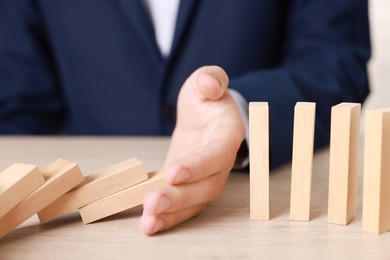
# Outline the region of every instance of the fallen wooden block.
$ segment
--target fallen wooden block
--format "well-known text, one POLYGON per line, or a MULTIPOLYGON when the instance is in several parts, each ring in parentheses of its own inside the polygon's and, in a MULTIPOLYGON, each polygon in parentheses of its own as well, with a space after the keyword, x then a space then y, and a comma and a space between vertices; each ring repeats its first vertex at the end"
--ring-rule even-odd
POLYGON ((4 216, 5 214, 45 182, 45 180, 37 167, 38 166, 26 164, 14 163, 0 174, 0 217, 4 216))
POLYGON ((365 120, 364 167, 363 190, 363 212, 362 216, 363 230, 372 233, 379 234, 390 231, 390 107, 381 109, 367 110, 365 120))
POLYGON ((83 222, 87 224, 98 220, 115 214, 128 209, 135 207, 142 204, 146 194, 162 186, 166 183, 165 181, 164 170, 159 172, 155 172, 149 173, 149 180, 136 185, 104 198, 96 201, 83 207, 79 209, 83 222))
POLYGON ((290 210, 290 220, 297 220, 306 221, 310 220, 310 202, 311 190, 312 168, 314 142, 315 122, 315 112, 316 104, 309 102, 298 102, 295 107, 294 122, 292 168, 291 187, 290 210))
POLYGON ((331 131, 329 171, 329 184, 328 207, 328 222, 334 224, 347 225, 355 215, 356 211, 356 202, 358 183, 358 159, 360 132, 360 115, 361 105, 356 103, 342 103, 332 107, 331 120, 331 131))
POLYGON ((44 223, 59 216, 73 212, 86 205, 103 198, 118 192, 148 179, 147 173, 141 161, 140 161, 135 158, 132 158, 109 167, 85 177, 85 181, 66 194, 58 199, 38 213, 41 223, 44 223))
POLYGON ((58 198, 76 186, 84 180, 84 178, 77 164, 62 159, 58 159, 43 169, 42 173, 45 179, 45 183, 18 204, 0 219, 0 238, 7 234, 23 222, 44 208, 58 198))
POLYGON ((268 102, 251 102, 249 106, 249 133, 250 147, 249 151, 250 159, 250 219, 255 220, 269 220, 269 123, 268 102))

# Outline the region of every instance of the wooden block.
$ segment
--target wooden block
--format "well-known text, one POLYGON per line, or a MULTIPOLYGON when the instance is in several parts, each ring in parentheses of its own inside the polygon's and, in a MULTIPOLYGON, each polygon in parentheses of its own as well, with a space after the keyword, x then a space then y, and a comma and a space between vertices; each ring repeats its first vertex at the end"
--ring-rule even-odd
POLYGON ((38 168, 34 165, 16 163, 13 164, 0 174, 0 217, 4 216, 6 213, 14 207, 22 200, 30 194, 46 181, 44 179, 38 168))
POLYGON ((269 121, 268 102, 251 102, 249 105, 249 129, 250 147, 249 151, 250 157, 250 219, 255 220, 269 220, 269 144, 269 121))
POLYGON ((291 187, 290 210, 290 220, 299 220, 306 221, 310 220, 310 200, 311 190, 312 168, 314 141, 315 119, 315 112, 316 104, 309 102, 298 102, 295 107, 294 121, 292 167, 291 187))
POLYGON ((149 180, 136 185, 104 198, 96 201, 83 207, 79 210, 84 223, 87 224, 98 220, 115 214, 128 209, 135 207, 142 204, 144 199, 145 195, 151 191, 156 189, 162 186, 166 183, 164 173, 165 172, 161 171, 157 173, 153 172, 149 174, 149 180))
POLYGON ((329 183, 328 206, 328 222, 334 224, 347 225, 356 214, 356 200, 358 184, 358 156, 359 150, 361 105, 356 103, 342 103, 333 107, 332 106, 331 123, 330 160, 329 169, 329 183))
POLYGON ((379 234, 390 231, 390 107, 388 108, 370 110, 366 111, 365 124, 364 164, 363 193, 363 214, 362 218, 363 226, 363 230, 372 233, 379 234))
POLYGON ((140 161, 135 158, 132 158, 109 167, 85 177, 85 181, 66 194, 55 201, 47 207, 38 213, 41 223, 47 222, 59 216, 73 212, 84 206, 102 198, 103 198, 144 181, 148 179, 147 173, 141 161, 140 161))
POLYGON ((77 164, 62 159, 58 159, 42 170, 42 173, 45 179, 45 183, 18 204, 10 211, 0 219, 0 238, 7 234, 23 222, 44 208, 58 198, 82 182, 84 178, 77 164))

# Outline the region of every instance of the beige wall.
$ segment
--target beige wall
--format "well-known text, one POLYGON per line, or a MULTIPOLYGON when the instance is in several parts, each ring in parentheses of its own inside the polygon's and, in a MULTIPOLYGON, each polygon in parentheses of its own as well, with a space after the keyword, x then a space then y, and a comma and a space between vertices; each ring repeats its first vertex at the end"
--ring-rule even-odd
POLYGON ((371 94, 366 104, 366 108, 389 107, 390 105, 390 0, 370 0, 370 15, 372 44, 373 50, 373 55, 369 65, 371 88, 371 94))

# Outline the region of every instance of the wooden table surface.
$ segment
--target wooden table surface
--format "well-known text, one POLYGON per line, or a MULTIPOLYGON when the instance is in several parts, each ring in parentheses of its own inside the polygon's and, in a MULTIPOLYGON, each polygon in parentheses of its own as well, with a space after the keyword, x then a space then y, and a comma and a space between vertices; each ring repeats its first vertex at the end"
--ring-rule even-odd
MULTIPOLYGON (((390 259, 390 234, 376 235, 362 232, 361 217, 361 180, 359 185, 358 208, 357 217, 347 226, 327 224, 328 148, 316 153, 313 164, 312 205, 311 222, 294 222, 289 220, 290 165, 285 165, 272 172, 270 192, 271 221, 249 221, 249 173, 232 172, 221 198, 212 203, 201 215, 167 232, 149 237, 142 235, 139 230, 138 224, 143 207, 135 208, 93 224, 84 225, 77 214, 72 214, 43 225, 39 224, 36 215, 0 240, 0 259, 300 259, 390 259)), ((144 162, 148 169, 157 169, 161 167, 170 140, 166 138, 102 137, 0 137, 0 170, 4 169, 14 162, 31 163, 42 167, 59 157, 77 162, 85 175, 131 157, 136 157, 144 162)))

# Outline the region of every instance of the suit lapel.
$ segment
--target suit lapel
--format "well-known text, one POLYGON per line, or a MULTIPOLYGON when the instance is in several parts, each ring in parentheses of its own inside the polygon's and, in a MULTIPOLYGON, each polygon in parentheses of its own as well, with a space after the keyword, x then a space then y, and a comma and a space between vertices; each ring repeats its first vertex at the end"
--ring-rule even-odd
POLYGON ((202 0, 181 0, 180 3, 176 25, 174 36, 171 49, 171 55, 169 56, 173 57, 180 44, 185 36, 186 29, 190 26, 190 23, 196 10, 196 8, 202 0))
MULTIPOLYGON (((153 26, 148 14, 141 0, 118 0, 118 1, 130 22, 134 28, 140 39, 146 47, 151 55, 160 62, 163 62, 164 60, 155 39, 153 26)), ((179 47, 185 35, 194 14, 201 0, 181 0, 180 3, 176 25, 174 36, 172 43, 170 58, 172 58, 179 47)))
POLYGON ((160 52, 154 36, 154 29, 152 23, 146 10, 141 0, 118 0, 118 2, 122 7, 123 11, 125 12, 126 16, 130 21, 130 23, 134 28, 140 39, 148 50, 151 55, 160 62, 162 62, 163 58, 160 52))

